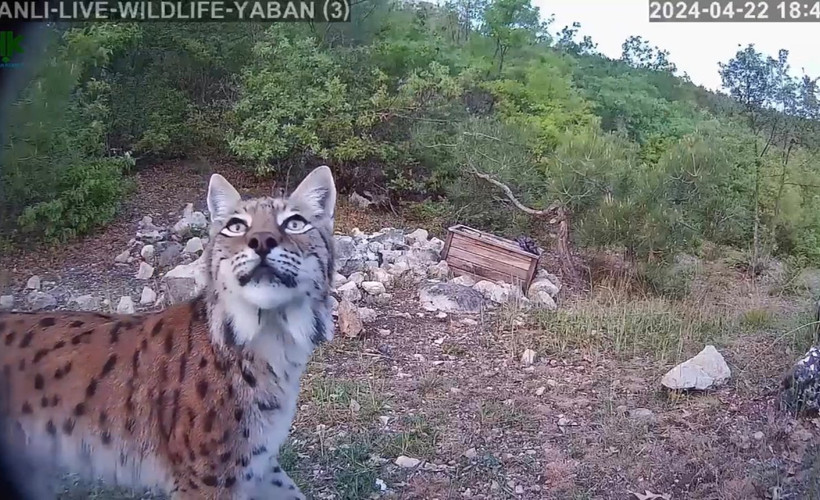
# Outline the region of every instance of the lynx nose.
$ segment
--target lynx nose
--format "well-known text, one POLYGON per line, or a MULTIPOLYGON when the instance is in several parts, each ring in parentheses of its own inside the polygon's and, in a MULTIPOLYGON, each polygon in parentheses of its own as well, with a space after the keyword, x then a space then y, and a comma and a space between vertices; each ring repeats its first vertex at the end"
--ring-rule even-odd
POLYGON ((252 235, 248 242, 248 246, 256 252, 261 257, 266 257, 268 253, 278 245, 273 233, 261 232, 252 235))

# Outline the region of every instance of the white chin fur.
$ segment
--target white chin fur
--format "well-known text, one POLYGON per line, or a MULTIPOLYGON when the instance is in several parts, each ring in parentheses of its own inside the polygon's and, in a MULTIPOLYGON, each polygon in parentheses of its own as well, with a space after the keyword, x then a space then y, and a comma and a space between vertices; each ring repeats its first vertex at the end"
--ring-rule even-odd
POLYGON ((299 298, 303 298, 304 294, 296 288, 289 288, 283 285, 264 281, 260 283, 249 283, 243 287, 239 286, 238 281, 236 284, 240 296, 249 303, 258 308, 266 310, 282 308, 294 302, 299 298))

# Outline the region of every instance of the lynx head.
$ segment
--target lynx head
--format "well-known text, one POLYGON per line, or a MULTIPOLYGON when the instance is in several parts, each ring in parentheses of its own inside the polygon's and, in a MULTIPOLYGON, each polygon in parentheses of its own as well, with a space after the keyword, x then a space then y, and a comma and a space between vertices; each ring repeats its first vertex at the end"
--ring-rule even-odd
POLYGON ((211 282, 216 293, 230 296, 231 307, 250 306, 260 312, 277 309, 283 310, 303 301, 322 301, 326 299, 334 271, 332 239, 336 194, 335 185, 330 169, 325 165, 312 171, 288 197, 265 197, 242 200, 235 188, 221 175, 213 173, 209 184, 207 202, 211 217, 209 254, 208 259, 211 282))

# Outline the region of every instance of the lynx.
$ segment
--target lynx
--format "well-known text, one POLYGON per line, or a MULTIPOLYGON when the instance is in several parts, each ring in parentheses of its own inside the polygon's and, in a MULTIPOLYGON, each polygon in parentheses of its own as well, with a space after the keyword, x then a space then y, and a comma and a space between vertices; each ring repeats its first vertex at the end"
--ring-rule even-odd
POLYGON ((31 471, 49 471, 45 463, 119 485, 163 490, 173 499, 305 499, 304 495, 278 464, 278 456, 295 414, 301 376, 314 349, 334 337, 329 292, 334 269, 333 230, 336 189, 329 167, 321 166, 310 173, 289 197, 244 199, 220 174, 211 176, 206 200, 211 217, 210 238, 202 258, 207 266, 207 285, 196 299, 153 313, 126 315, 79 312, 8 313, 0 315, 0 419, 4 449, 27 480, 22 481, 34 499, 55 497, 31 471))

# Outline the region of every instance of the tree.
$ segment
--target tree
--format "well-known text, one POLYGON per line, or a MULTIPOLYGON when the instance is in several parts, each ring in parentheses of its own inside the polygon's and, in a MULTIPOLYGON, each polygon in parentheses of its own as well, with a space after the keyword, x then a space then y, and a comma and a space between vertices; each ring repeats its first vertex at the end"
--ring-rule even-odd
POLYGON ((597 45, 590 36, 585 35, 580 43, 575 41, 575 37, 581 25, 578 21, 572 23, 572 27, 566 26, 557 34, 556 48, 578 55, 590 55, 597 54, 597 45))
POLYGON ((675 73, 677 69, 676 65, 669 60, 669 52, 660 48, 651 46, 648 41, 639 36, 631 36, 625 40, 622 46, 622 53, 621 60, 633 67, 665 72, 671 73, 675 73))
POLYGON ((816 119, 818 115, 816 82, 808 77, 801 80, 791 77, 787 50, 780 50, 776 59, 758 52, 752 44, 736 53, 735 57, 726 63, 720 63, 720 73, 723 86, 739 105, 740 112, 752 133, 752 140, 755 212, 753 227, 753 244, 752 269, 756 270, 763 250, 761 239, 761 190, 768 161, 776 164, 777 172, 773 175, 777 180, 776 191, 769 226, 769 243, 767 252, 773 251, 775 246, 775 236, 782 213, 781 207, 786 187, 790 185, 801 185, 789 181, 789 166, 796 146, 810 137, 815 136, 816 119), (766 158, 776 152, 773 159, 766 158))
POLYGON ((505 57, 510 49, 514 47, 521 47, 527 43, 535 40, 540 27, 539 20, 539 9, 532 6, 530 0, 494 0, 485 10, 484 20, 487 33, 495 43, 495 52, 493 57, 498 61, 498 72, 502 71, 505 57))

